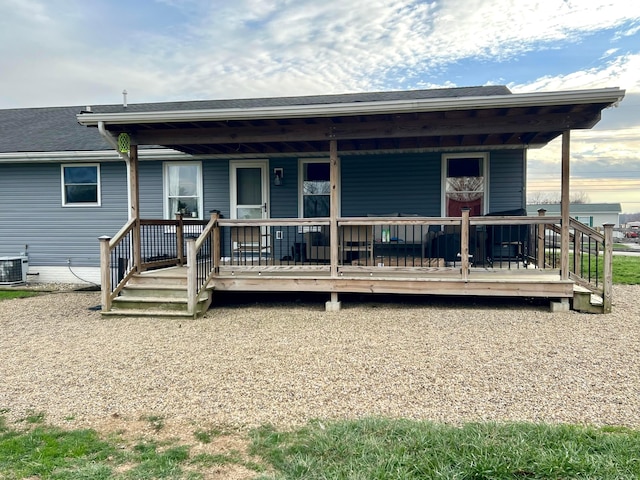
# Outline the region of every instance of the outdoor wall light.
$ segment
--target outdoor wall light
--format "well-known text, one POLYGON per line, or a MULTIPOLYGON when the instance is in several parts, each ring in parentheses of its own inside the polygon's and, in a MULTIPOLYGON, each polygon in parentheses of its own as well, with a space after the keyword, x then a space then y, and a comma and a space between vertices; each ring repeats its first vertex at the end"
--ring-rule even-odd
POLYGON ((279 186, 283 185, 283 168, 274 168, 274 185, 279 186))

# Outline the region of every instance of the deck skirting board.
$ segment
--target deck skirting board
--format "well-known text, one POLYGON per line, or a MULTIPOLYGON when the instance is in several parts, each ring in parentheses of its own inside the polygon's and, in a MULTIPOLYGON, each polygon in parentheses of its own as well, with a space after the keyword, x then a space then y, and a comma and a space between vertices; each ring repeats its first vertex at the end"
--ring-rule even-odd
POLYGON ((469 296, 539 297, 560 298, 571 298, 573 294, 573 282, 569 281, 515 278, 503 279, 481 279, 465 281, 461 279, 444 278, 413 279, 355 278, 306 278, 302 277, 294 278, 263 276, 257 277, 253 276, 247 277, 237 276, 233 277, 215 277, 208 286, 218 291, 246 291, 269 292, 296 291, 319 292, 354 293, 408 294, 469 296))

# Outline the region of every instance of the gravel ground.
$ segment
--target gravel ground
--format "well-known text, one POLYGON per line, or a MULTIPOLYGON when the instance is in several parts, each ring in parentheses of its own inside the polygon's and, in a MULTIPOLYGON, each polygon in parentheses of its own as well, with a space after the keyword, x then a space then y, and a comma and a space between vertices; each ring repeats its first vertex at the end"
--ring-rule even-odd
POLYGON ((282 427, 302 424, 313 418, 348 418, 376 415, 453 422, 488 420, 510 420, 627 425, 640 428, 640 286, 615 286, 613 314, 548 313, 548 303, 523 300, 426 298, 398 304, 364 296, 365 302, 345 301, 341 312, 326 313, 322 302, 250 303, 245 295, 245 303, 219 305, 198 320, 106 318, 89 308, 99 304, 98 292, 55 293, 0 302, 0 413, 13 422, 31 412, 44 412, 48 422, 76 426, 95 425, 110 418, 138 419, 152 414, 188 425, 201 422, 245 428, 269 422, 282 427))

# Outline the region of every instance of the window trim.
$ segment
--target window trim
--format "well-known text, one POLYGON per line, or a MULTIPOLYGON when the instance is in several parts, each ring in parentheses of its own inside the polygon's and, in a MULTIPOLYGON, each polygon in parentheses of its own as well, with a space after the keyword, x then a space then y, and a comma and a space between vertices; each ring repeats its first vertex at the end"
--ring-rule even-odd
POLYGON ((73 208, 82 207, 101 207, 101 168, 99 163, 64 163, 60 165, 61 169, 60 171, 61 189, 61 203, 63 207, 69 207, 73 208), (77 167, 95 167, 97 175, 96 177, 97 197, 97 202, 68 202, 66 197, 65 168, 74 168, 77 167))
POLYGON ((441 216, 446 218, 446 205, 447 168, 449 159, 462 158, 482 158, 482 170, 484 181, 484 193, 482 213, 484 215, 488 213, 489 199, 489 152, 478 152, 472 151, 470 152, 448 153, 442 154, 441 173, 441 216))
MULTIPOLYGON (((304 218, 304 169, 304 164, 315 163, 326 163, 330 165, 330 158, 305 158, 303 159, 299 159, 298 166, 298 218, 304 218)), ((341 175, 339 173, 337 180, 338 202, 338 211, 337 216, 341 217, 341 184, 340 179, 341 175)), ((340 172, 340 160, 338 157, 338 172, 340 172)), ((330 212, 329 215, 325 218, 330 218, 330 212)))
POLYGON ((169 177, 168 172, 171 167, 180 166, 193 166, 197 167, 197 177, 196 181, 197 197, 199 200, 198 217, 189 217, 189 219, 196 220, 202 220, 203 218, 204 207, 203 184, 203 180, 202 161, 167 161, 163 163, 163 215, 164 219, 172 220, 175 219, 175 212, 169 212, 169 177))

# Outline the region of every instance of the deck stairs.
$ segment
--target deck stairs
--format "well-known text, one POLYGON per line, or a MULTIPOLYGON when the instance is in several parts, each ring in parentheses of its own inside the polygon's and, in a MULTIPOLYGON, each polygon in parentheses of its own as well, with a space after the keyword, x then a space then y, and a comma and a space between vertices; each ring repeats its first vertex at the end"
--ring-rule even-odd
POLYGON ((123 289, 120 295, 113 300, 111 311, 103 312, 103 316, 120 316, 161 317, 190 318, 201 316, 207 311, 211 303, 212 293, 209 289, 204 291, 196 305, 195 314, 188 313, 186 268, 178 267, 160 270, 153 270, 134 275, 123 289))
POLYGON ((579 312, 585 313, 604 314, 604 306, 603 299, 586 288, 578 285, 574 285, 574 288, 572 309, 579 312))

